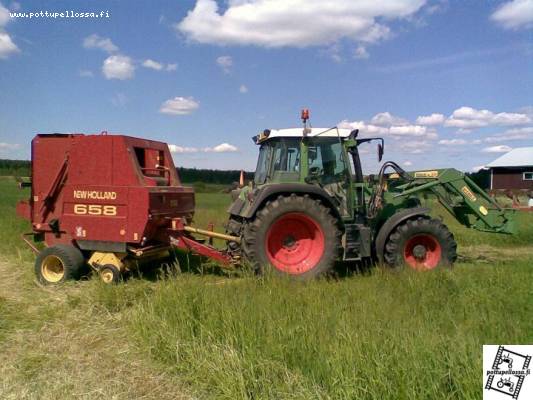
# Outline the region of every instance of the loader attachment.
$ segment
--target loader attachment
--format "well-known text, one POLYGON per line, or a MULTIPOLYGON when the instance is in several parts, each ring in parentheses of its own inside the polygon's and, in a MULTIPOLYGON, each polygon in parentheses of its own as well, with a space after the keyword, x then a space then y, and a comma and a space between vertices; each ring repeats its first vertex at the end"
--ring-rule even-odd
POLYGON ((463 173, 455 169, 443 169, 428 171, 418 171, 409 173, 409 182, 393 186, 393 197, 397 197, 426 192, 434 194, 445 209, 463 225, 481 231, 512 234, 516 233, 515 216, 516 210, 502 207, 472 180, 463 173))

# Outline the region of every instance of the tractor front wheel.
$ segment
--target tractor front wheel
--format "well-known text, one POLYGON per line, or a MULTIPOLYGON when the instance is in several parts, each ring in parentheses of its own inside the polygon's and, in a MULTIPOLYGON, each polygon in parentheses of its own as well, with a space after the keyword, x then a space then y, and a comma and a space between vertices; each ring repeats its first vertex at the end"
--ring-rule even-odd
POLYGON ((254 220, 245 226, 243 248, 246 258, 250 261, 257 272, 263 275, 268 269, 280 275, 287 275, 299 279, 308 279, 316 277, 331 270, 339 254, 340 238, 340 233, 337 227, 336 220, 320 202, 307 196, 297 196, 293 194, 289 196, 280 196, 276 199, 267 203, 257 214, 254 220))
POLYGON ((84 257, 79 249, 71 245, 66 245, 60 244, 54 246, 48 247, 39 253, 36 259, 35 266, 35 272, 39 282, 46 285, 60 284, 68 280, 77 280, 85 273, 87 269, 84 257))
POLYGON ((457 245, 452 234, 444 224, 438 220, 420 216, 415 219, 410 219, 398 226, 389 237, 385 247, 384 261, 391 267, 396 268, 406 265, 413 269, 421 271, 434 269, 438 267, 442 267, 451 266, 455 261, 457 257, 456 251, 457 245))

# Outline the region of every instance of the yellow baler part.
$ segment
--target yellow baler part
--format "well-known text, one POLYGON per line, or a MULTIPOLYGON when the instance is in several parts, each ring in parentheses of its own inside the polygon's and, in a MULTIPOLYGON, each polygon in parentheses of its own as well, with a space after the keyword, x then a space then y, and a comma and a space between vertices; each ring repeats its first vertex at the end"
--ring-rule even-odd
POLYGON ((88 262, 92 267, 97 268, 97 266, 102 266, 108 264, 115 266, 119 271, 122 271, 126 268, 122 260, 126 257, 127 253, 113 253, 101 252, 95 251, 91 256, 88 262))

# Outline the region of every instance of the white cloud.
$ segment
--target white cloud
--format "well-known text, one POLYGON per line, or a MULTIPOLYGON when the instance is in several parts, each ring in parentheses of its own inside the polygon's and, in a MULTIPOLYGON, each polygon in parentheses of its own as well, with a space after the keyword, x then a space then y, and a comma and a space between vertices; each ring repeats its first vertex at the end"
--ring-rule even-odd
POLYGON ((5 26, 10 20, 9 10, 2 5, 2 3, 0 3, 0 28, 5 26))
POLYGON ((371 120, 370 123, 374 125, 383 126, 402 125, 406 125, 410 122, 402 118, 395 116, 388 112, 377 113, 371 120))
POLYGON ((319 0, 229 0, 228 7, 223 13, 215 0, 197 0, 195 6, 182 21, 175 25, 176 29, 191 41, 222 45, 252 45, 264 47, 296 47, 321 46, 330 45, 342 39, 359 42, 374 43, 389 36, 391 30, 382 22, 409 17, 418 11, 424 4, 426 0, 398 0, 382 2, 370 1, 338 0, 334 2, 319 0))
POLYGON ((369 54, 364 46, 360 45, 355 49, 354 54, 354 58, 357 59, 367 59, 369 58, 369 54))
POLYGON ((6 59, 12 54, 14 54, 20 52, 20 51, 16 44, 13 42, 11 38, 7 32, 0 30, 0 59, 6 59))
MULTIPOLYGON (((378 135, 387 136, 387 135, 397 139, 404 137, 416 137, 426 139, 436 139, 438 136, 436 132, 424 126, 408 124, 408 121, 404 120, 398 121, 407 123, 407 125, 380 126, 372 123, 368 124, 363 121, 353 121, 343 120, 338 125, 339 128, 354 129, 359 129, 361 135, 366 136, 374 136, 378 135)), ((376 115, 372 120, 385 124, 388 117, 383 115, 390 113, 382 113, 376 115)))
POLYGON ((102 71, 106 79, 115 79, 124 80, 133 78, 134 74, 135 68, 132 61, 130 57, 122 55, 114 55, 105 59, 102 67, 102 71))
POLYGON ((467 144, 467 141, 463 139, 443 139, 438 142, 438 144, 442 145, 451 146, 458 146, 467 144))
POLYGON ((242 84, 241 86, 240 84, 239 91, 240 93, 244 94, 248 93, 248 89, 246 85, 242 84))
POLYGON ((329 58, 336 63, 340 63, 343 61, 343 57, 341 56, 342 46, 338 43, 333 43, 333 44, 324 49, 320 49, 320 54, 329 58))
POLYGON ((506 145, 497 145, 495 146, 487 147, 482 150, 482 152, 491 153, 504 153, 508 152, 512 150, 512 147, 510 147, 506 145))
POLYGON ((164 67, 164 65, 160 63, 150 59, 146 59, 142 64, 143 67, 159 71, 163 69, 164 67))
POLYGON ((533 0, 514 0, 502 4, 490 17, 490 19, 507 29, 529 28, 533 27, 533 0))
POLYGON ((453 112, 451 116, 445 121, 444 125, 448 127, 453 127, 465 129, 479 128, 489 126, 499 125, 500 126, 508 126, 526 124, 532 122, 530 117, 528 115, 521 113, 510 113, 504 112, 496 114, 486 109, 482 110, 475 109, 471 107, 463 106, 453 112))
POLYGON ((222 143, 218 145, 211 148, 209 147, 204 148, 203 151, 206 152, 224 153, 229 152, 237 152, 238 148, 235 146, 228 143, 222 143))
POLYGON ((83 69, 79 71, 79 76, 82 77, 86 78, 90 78, 94 77, 94 75, 92 71, 88 70, 85 70, 83 69))
POLYGON ((0 59, 7 59, 11 55, 21 51, 13 41, 10 35, 3 29, 9 22, 11 17, 10 17, 8 9, 6 8, 0 3, 0 59))
POLYGON ((427 129, 426 127, 417 125, 407 125, 405 126, 391 126, 389 132, 392 135, 405 136, 403 135, 412 136, 425 136, 427 129))
POLYGON ((166 64, 155 61, 151 59, 147 59, 143 61, 141 65, 146 68, 155 70, 156 71, 163 71, 163 70, 168 72, 177 70, 177 65, 176 63, 172 64, 166 64))
POLYGON ((402 164, 407 167, 408 167, 413 165, 414 164, 410 161, 406 161, 402 164))
POLYGON ((353 129, 358 129, 361 135, 385 135, 389 133, 389 128, 379 126, 365 123, 364 121, 354 121, 342 120, 338 125, 339 128, 353 129))
POLYGON ((0 150, 13 150, 18 149, 22 146, 20 144, 16 144, 10 143, 0 142, 0 150))
POLYGON ((486 167, 483 165, 478 165, 480 166, 476 166, 472 167, 471 171, 474 172, 478 172, 486 167))
POLYGON ((233 60, 231 56, 221 56, 216 59, 216 62, 219 67, 220 66, 225 73, 229 73, 231 68, 233 65, 233 60))
POLYGON ((200 150, 198 148, 192 147, 183 147, 178 145, 170 144, 168 144, 170 152, 175 153, 196 153, 200 150))
POLYGON ((443 114, 437 113, 432 113, 431 115, 425 116, 420 116, 416 119, 416 123, 419 125, 424 125, 428 126, 439 125, 443 124, 445 120, 445 116, 443 114))
POLYGON ((170 152, 175 153, 196 153, 200 152, 207 153, 218 153, 237 152, 239 149, 235 146, 228 143, 223 143, 213 147, 206 147, 201 149, 194 147, 187 147, 171 144, 170 143, 169 148, 170 152))
POLYGON ((104 51, 108 53, 113 53, 119 50, 117 46, 113 44, 109 38, 103 38, 96 34, 92 34, 84 39, 83 43, 83 47, 90 49, 99 49, 104 51))
POLYGON ((526 140, 533 140, 533 127, 525 127, 519 128, 510 129, 500 134, 490 136, 484 139, 485 142, 490 143, 507 141, 526 140))
POLYGON ((167 100, 161 105, 160 112, 165 114, 174 115, 187 115, 198 109, 200 104, 191 97, 175 97, 175 98, 167 100))

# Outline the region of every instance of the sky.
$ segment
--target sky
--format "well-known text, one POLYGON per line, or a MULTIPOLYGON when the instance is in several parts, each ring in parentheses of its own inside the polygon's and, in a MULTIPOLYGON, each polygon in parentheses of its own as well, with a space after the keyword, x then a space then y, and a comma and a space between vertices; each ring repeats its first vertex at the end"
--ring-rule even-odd
MULTIPOLYGON (((168 142, 177 166, 219 169, 254 169, 258 150, 250 138, 266 128, 301 127, 300 110, 309 107, 313 127, 359 128, 361 137, 385 137, 385 160, 394 160, 408 170, 451 167, 471 172, 516 147, 533 146, 533 0, 329 0, 256 0, 74 1, 0 0, 0 158, 30 159, 30 141, 36 133, 119 133, 168 142)), ((364 172, 375 172, 378 166, 374 144, 362 148, 364 172)))

